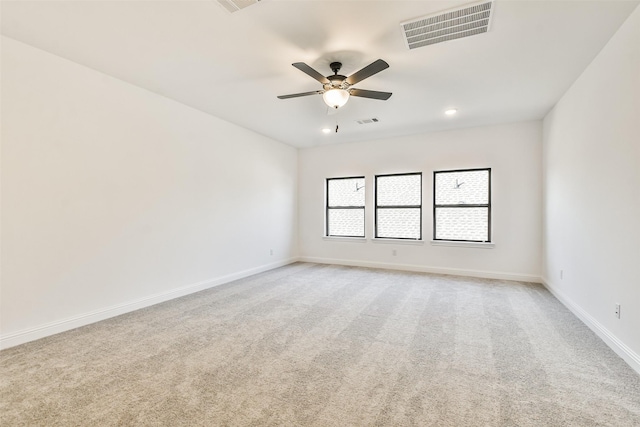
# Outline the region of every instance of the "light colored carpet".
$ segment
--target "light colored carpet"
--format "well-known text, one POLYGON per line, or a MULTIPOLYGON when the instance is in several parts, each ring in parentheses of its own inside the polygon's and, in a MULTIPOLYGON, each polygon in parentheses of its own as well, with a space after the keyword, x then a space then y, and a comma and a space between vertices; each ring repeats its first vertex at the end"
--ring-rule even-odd
POLYGON ((640 426, 640 377, 540 285, 536 284, 298 263, 122 316, 0 352, 0 426, 108 426, 113 425, 194 426, 640 426))

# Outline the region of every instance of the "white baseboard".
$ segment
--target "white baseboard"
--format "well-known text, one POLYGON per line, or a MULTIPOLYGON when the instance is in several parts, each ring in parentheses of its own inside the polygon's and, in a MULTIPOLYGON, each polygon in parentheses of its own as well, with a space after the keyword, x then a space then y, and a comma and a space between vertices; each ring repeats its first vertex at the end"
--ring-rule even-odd
POLYGON ((519 274, 500 272, 436 267, 419 265, 407 264, 384 263, 367 261, 334 259, 310 257, 300 257, 298 261, 325 264, 331 264, 373 268, 420 272, 461 276, 496 279, 501 280, 507 280, 540 283, 542 277, 534 275, 519 274))
POLYGON ((634 370, 640 374, 640 356, 636 353, 581 307, 574 302, 550 282, 547 278, 543 277, 542 282, 545 287, 564 305, 582 321, 587 326, 603 340, 610 348, 630 365, 634 370))
POLYGON ((299 258, 295 257, 249 269, 174 289, 98 310, 45 324, 39 326, 0 336, 0 349, 4 349, 73 329, 150 306, 200 291, 266 271, 296 262, 299 258))

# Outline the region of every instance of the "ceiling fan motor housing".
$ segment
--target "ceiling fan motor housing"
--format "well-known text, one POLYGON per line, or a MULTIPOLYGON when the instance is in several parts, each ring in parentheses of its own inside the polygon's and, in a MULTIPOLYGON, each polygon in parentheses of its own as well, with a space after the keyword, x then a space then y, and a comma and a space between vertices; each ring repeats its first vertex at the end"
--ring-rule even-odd
POLYGON ((329 83, 324 84, 323 87, 325 90, 336 89, 347 89, 349 85, 345 82, 346 77, 344 76, 338 75, 334 75, 332 76, 328 76, 327 78, 329 79, 329 83))
POLYGON ((347 89, 348 85, 345 81, 347 77, 339 74, 338 73, 342 66, 342 63, 338 62, 332 62, 330 65, 331 70, 334 72, 334 75, 330 75, 325 77, 329 80, 329 83, 325 83, 322 87, 326 90, 337 89, 347 89))

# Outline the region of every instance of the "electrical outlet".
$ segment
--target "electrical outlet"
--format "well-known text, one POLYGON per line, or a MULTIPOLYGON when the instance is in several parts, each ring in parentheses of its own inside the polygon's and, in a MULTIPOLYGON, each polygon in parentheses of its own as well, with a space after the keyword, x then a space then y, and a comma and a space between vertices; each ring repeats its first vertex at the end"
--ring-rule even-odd
POLYGON ((273 249, 270 249, 270 255, 273 256, 274 254, 274 253, 273 249))
POLYGON ((397 256, 397 252, 396 249, 392 249, 392 256, 397 256))
POLYGON ((560 279, 563 280, 563 274, 564 276, 563 271, 563 270, 560 270, 560 279))
POLYGON ((621 315, 621 308, 620 304, 615 304, 615 314, 616 318, 620 319, 621 315))

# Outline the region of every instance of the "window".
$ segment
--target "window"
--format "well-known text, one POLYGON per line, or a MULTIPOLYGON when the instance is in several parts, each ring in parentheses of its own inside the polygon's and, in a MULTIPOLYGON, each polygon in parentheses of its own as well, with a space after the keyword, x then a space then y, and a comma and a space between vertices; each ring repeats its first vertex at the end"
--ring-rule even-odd
POLYGON ((376 175, 376 189, 375 225, 375 238, 413 239, 420 240, 422 236, 421 232, 422 214, 421 202, 422 198, 422 173, 412 173, 408 174, 384 175, 376 175))
POLYGON ((331 178, 326 180, 326 236, 352 237, 365 237, 365 177, 348 177, 346 178, 331 178))
POLYGON ((490 242, 491 226, 490 168, 480 169, 441 171, 434 172, 434 240, 464 241, 475 242, 490 242))

